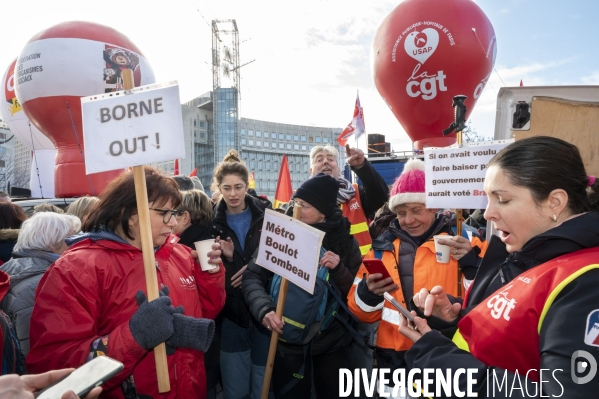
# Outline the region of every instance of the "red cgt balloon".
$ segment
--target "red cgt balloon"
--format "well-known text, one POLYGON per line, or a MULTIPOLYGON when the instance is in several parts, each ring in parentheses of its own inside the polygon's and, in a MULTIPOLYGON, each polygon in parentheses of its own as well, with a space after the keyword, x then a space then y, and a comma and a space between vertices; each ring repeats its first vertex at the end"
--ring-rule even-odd
POLYGON ((86 195, 98 195, 123 169, 86 176, 83 155, 84 149, 80 98, 97 94, 108 93, 124 89, 121 74, 124 69, 133 69, 135 86, 155 83, 154 73, 141 52, 126 36, 109 27, 89 22, 71 21, 53 26, 36 34, 25 46, 18 57, 15 75, 17 97, 25 113, 35 126, 47 136, 57 148, 55 172, 55 196, 64 198, 86 195))
POLYGON ((455 132, 445 137, 441 134, 454 120, 453 96, 466 95, 467 119, 489 78, 495 61, 497 43, 493 27, 483 11, 471 0, 406 0, 399 5, 387 16, 378 29, 373 42, 372 56, 374 81, 377 89, 409 136, 418 150, 426 146, 444 147, 455 143, 455 132))

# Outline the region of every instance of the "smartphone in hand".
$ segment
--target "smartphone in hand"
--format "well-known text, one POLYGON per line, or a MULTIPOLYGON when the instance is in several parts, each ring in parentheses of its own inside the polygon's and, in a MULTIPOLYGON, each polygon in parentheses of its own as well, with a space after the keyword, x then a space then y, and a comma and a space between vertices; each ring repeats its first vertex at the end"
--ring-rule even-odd
POLYGON ((383 279, 391 277, 388 270, 387 269, 382 261, 378 259, 363 259, 363 262, 365 266, 369 273, 370 274, 374 274, 378 273, 382 274, 381 280, 382 279, 383 279))
POLYGON ((414 317, 411 312, 392 296, 387 292, 385 292, 384 295, 385 300, 386 300, 392 304, 399 312, 411 322, 414 322, 414 317))
POLYGON ((122 363, 110 358, 106 356, 99 356, 81 366, 68 375, 42 390, 36 393, 34 397, 40 399, 51 399, 60 398, 66 391, 74 391, 81 399, 94 388, 101 385, 120 372, 125 367, 122 363))

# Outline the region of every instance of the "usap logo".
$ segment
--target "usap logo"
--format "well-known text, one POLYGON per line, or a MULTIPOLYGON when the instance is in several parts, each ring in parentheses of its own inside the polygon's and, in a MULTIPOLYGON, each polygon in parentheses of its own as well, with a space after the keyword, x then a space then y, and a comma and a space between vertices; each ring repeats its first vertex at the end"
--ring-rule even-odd
POLYGON ((592 346, 599 347, 599 309, 596 309, 589 314, 587 320, 585 332, 585 338, 584 340, 585 344, 592 346))

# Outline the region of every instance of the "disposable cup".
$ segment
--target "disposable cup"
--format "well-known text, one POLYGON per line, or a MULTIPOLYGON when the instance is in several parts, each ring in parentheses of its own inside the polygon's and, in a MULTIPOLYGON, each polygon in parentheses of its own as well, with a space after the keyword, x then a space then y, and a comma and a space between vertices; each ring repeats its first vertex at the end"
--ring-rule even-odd
POLYGON ((443 245, 438 243, 438 239, 442 239, 447 240, 452 238, 448 235, 433 235, 434 240, 436 256, 437 263, 449 263, 450 259, 450 255, 451 247, 447 245, 443 245))
POLYGON ((206 271, 211 270, 218 266, 208 263, 209 259, 207 255, 212 250, 212 246, 215 242, 214 239, 208 239, 206 240, 198 241, 194 243, 198 256, 200 264, 202 271, 206 271))

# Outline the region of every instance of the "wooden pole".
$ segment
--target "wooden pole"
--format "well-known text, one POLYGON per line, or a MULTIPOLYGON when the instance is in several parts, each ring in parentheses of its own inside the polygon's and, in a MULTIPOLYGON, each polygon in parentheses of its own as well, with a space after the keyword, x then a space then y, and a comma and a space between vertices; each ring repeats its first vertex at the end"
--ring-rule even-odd
MULTIPOLYGON (((271 338, 264 379, 262 388, 261 399, 268 399, 272 375, 277 347, 279 335, 274 329, 271 333, 271 338)), ((281 278, 281 283, 279 289, 279 293, 276 311, 277 317, 282 320, 288 285, 288 280, 284 278, 281 278)), ((293 210, 293 218, 299 220, 301 213, 301 207, 295 203, 293 210)))
MULTIPOLYGON (((456 232, 457 236, 462 236, 462 209, 456 209, 456 232)), ((458 285, 457 289, 458 297, 462 297, 462 272, 458 261, 458 279, 457 283, 458 285)), ((460 147, 462 144, 462 131, 458 131, 456 134, 456 142, 460 147)))
MULTIPOLYGON (((133 168, 136 197, 139 221, 141 242, 148 302, 157 299, 159 295, 156 271, 156 263, 154 255, 154 249, 150 224, 149 206, 147 194, 147 190, 145 172, 143 166, 134 166, 133 168)), ((154 348, 154 352, 159 392, 162 393, 170 391, 170 384, 165 343, 162 343, 154 348)), ((126 91, 134 88, 133 71, 128 69, 122 71, 123 84, 126 91)))

